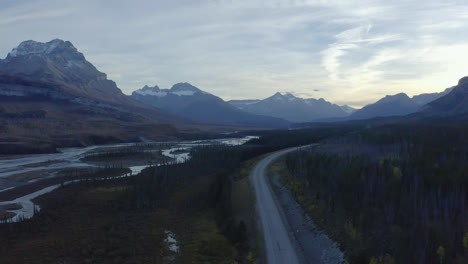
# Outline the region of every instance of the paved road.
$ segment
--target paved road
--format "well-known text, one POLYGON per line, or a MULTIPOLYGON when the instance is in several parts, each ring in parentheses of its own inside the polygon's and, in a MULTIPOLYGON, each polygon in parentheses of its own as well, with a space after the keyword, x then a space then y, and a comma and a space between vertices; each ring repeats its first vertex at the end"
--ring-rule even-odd
POLYGON ((269 155, 258 163, 251 173, 250 178, 256 193, 256 203, 258 212, 262 226, 265 244, 265 250, 268 264, 296 264, 300 263, 295 249, 294 242, 289 235, 287 225, 283 221, 280 210, 276 204, 266 179, 266 169, 271 162, 282 155, 297 149, 298 148, 290 148, 269 155))

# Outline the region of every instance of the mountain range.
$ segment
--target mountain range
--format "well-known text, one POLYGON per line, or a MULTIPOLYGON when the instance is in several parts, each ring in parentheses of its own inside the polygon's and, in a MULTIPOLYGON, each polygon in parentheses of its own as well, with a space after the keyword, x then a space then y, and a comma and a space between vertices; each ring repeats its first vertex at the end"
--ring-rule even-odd
POLYGON ((272 96, 262 100, 234 100, 227 102, 188 83, 179 83, 168 89, 146 86, 133 92, 131 96, 124 95, 116 84, 94 66, 68 41, 56 39, 45 43, 30 40, 23 42, 9 53, 0 63, 0 153, 43 152, 52 150, 56 147, 77 146, 122 141, 135 141, 141 138, 158 139, 174 139, 179 132, 190 133, 197 133, 201 130, 206 131, 229 131, 241 129, 287 128, 291 122, 332 121, 366 119, 375 117, 398 116, 412 114, 419 118, 465 114, 468 110, 468 78, 462 78, 457 86, 447 89, 441 93, 423 94, 411 97, 403 93, 385 97, 358 110, 346 105, 340 106, 321 99, 310 99, 299 98, 289 93, 276 93, 272 96))
POLYGON ((279 118, 259 115, 249 113, 235 107, 216 96, 206 92, 188 83, 179 83, 174 85, 171 89, 161 89, 157 86, 151 87, 145 86, 141 89, 137 90, 132 93, 131 98, 159 109, 162 109, 170 113, 187 118, 200 121, 243 126, 264 127, 288 127, 288 122, 279 118))
POLYGON ((374 103, 367 105, 360 109, 356 109, 347 105, 340 106, 329 102, 323 99, 303 98, 299 98, 289 93, 284 94, 277 92, 272 96, 262 100, 232 100, 228 102, 240 109, 251 113, 272 116, 285 119, 294 122, 328 122, 348 120, 356 120, 373 118, 377 117, 402 116, 418 112, 421 109, 427 104, 450 93, 454 87, 445 89, 442 93, 427 93, 414 96, 411 98, 404 93, 400 93, 395 95, 388 95, 374 103))
MULTIPOLYGON (((262 100, 233 100, 228 102, 241 109, 251 113, 262 115, 272 116, 285 119, 294 122, 310 122, 318 119, 322 119, 340 117, 344 117, 349 114, 339 106, 326 101, 323 99, 307 99, 299 98, 289 93, 282 94, 278 92, 272 96, 262 100)), ((346 111, 352 111, 351 107, 346 107, 346 111)))
POLYGON ((429 93, 413 96, 412 98, 408 97, 405 93, 401 93, 394 95, 388 95, 383 98, 372 104, 367 105, 361 109, 357 110, 345 119, 350 120, 367 119, 376 117, 403 116, 417 112, 424 108, 427 104, 444 96, 449 94, 453 89, 453 87, 445 89, 443 92, 437 93, 429 93))
POLYGON ((286 128, 289 122, 276 118, 258 116, 239 110, 215 96, 204 92, 188 84, 176 84, 166 96, 175 100, 164 106, 169 106, 175 103, 180 110, 169 107, 160 108, 145 104, 122 93, 115 83, 86 60, 85 56, 75 48, 71 42, 57 39, 44 43, 29 40, 23 42, 9 53, 6 58, 0 61, 0 153, 44 152, 52 150, 56 147, 79 146, 112 142, 135 141, 141 138, 156 139, 174 139, 178 133, 197 133, 201 130, 222 132, 248 128, 286 128), (195 99, 185 104, 175 98, 195 99))

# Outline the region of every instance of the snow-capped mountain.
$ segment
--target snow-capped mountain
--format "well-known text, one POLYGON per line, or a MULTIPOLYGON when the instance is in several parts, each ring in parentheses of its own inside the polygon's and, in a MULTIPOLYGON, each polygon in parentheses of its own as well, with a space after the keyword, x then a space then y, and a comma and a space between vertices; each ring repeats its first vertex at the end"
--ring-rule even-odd
POLYGON ((161 89, 157 86, 150 87, 145 86, 141 89, 134 91, 131 96, 134 99, 151 106, 162 109, 174 114, 195 120, 220 123, 225 124, 231 124, 251 126, 276 127, 283 127, 287 126, 287 122, 281 119, 267 116, 255 115, 238 109, 214 95, 203 91, 188 83, 179 83, 174 85, 171 89, 161 89))
POLYGON ((98 70, 75 48, 71 42, 57 39, 45 43, 29 40, 23 42, 11 51, 4 60, 0 61, 0 120, 11 119, 6 128, 7 133, 0 133, 0 142, 12 142, 25 140, 35 142, 50 142, 55 146, 83 145, 91 143, 126 140, 140 136, 151 137, 155 138, 162 135, 167 136, 168 131, 174 132, 172 125, 189 121, 142 104, 123 94, 113 81, 107 79, 106 75, 98 70), (148 130, 141 130, 142 125, 148 130))
POLYGON ((231 104, 245 111, 256 114, 272 116, 285 119, 294 122, 308 122, 316 120, 329 118, 344 117, 348 115, 345 111, 342 110, 339 106, 326 101, 323 99, 307 99, 299 98, 289 93, 284 94, 277 92, 274 95, 263 100, 237 100, 229 101, 231 104))
POLYGON ((174 118, 165 113, 143 105, 131 99, 123 93, 112 80, 108 80, 106 74, 99 71, 75 48, 71 42, 55 39, 45 43, 29 40, 23 42, 9 53, 0 65, 0 95, 11 96, 42 96, 51 99, 66 100, 82 104, 108 108, 127 113, 142 115, 153 120, 164 122, 170 122, 174 118))
POLYGON ((56 39, 45 43, 38 42, 30 40, 25 41, 11 51, 3 62, 0 67, 0 74, 4 80, 11 76, 15 76, 17 80, 22 79, 26 81, 34 81, 54 84, 60 91, 86 98, 99 98, 103 101, 114 103, 122 103, 128 101, 113 81, 107 79, 107 75, 99 71, 90 63, 85 59, 84 55, 73 46, 71 42, 56 39))

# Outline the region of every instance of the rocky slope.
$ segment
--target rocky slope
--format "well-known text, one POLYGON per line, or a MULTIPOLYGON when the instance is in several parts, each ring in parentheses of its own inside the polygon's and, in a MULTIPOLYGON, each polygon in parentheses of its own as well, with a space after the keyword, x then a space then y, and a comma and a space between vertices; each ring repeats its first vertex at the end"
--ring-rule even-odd
POLYGON ((3 150, 12 149, 12 151, 25 149, 38 152, 58 146, 74 146, 121 141, 136 140, 140 137, 159 138, 170 138, 175 132, 174 126, 187 120, 175 117, 163 111, 143 105, 123 94, 113 81, 107 79, 106 75, 98 70, 68 41, 56 39, 46 43, 31 41, 25 41, 11 51, 4 60, 0 60, 0 121, 2 125, 0 131, 0 144, 3 150))

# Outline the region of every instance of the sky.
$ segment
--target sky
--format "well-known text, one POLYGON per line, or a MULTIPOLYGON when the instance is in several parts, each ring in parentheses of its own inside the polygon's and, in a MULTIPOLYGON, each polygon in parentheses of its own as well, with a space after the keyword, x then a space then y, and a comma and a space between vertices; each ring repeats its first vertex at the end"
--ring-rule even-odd
POLYGON ((464 1, 355 0, 175 0, 171 1, 161 0, 134 1, 122 0, 39 0, 35 1, 15 0, 0 0, 0 58, 5 58, 11 50, 25 40, 45 42, 58 38, 70 41, 87 59, 112 80, 127 94, 146 85, 168 88, 179 82, 189 82, 201 89, 225 99, 263 99, 277 92, 290 92, 297 96, 307 98, 323 98, 334 103, 361 107, 386 95, 404 92, 411 96, 422 93, 439 92, 457 83, 458 79, 468 74, 468 3, 464 1))

